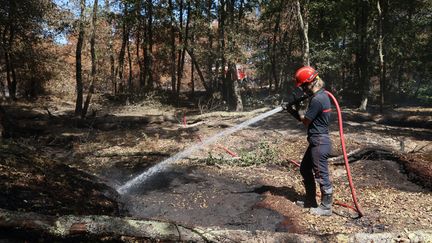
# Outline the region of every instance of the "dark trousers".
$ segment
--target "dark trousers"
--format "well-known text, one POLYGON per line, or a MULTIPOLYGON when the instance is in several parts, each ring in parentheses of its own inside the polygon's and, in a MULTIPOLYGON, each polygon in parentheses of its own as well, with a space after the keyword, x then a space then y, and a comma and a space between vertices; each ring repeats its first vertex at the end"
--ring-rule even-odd
POLYGON ((318 135, 312 135, 308 137, 309 145, 305 153, 300 167, 300 171, 303 178, 306 189, 311 188, 315 189, 315 179, 319 185, 322 192, 327 193, 332 193, 332 184, 330 178, 327 160, 331 150, 331 142, 328 134, 320 134, 318 135))

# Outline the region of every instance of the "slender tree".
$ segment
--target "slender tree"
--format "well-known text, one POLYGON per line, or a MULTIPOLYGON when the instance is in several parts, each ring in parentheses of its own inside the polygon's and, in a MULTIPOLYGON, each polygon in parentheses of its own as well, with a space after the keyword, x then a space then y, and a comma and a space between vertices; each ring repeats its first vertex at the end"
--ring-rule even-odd
POLYGON ((128 9, 128 5, 125 1, 124 6, 123 15, 123 19, 121 20, 122 32, 122 42, 118 58, 118 64, 116 69, 117 69, 116 73, 118 73, 118 79, 120 87, 119 88, 121 92, 124 92, 124 86, 125 86, 123 81, 124 71, 124 63, 126 50, 126 46, 128 45, 129 40, 128 9))
POLYGON ((92 17, 92 30, 90 42, 91 56, 91 79, 87 96, 84 105, 81 115, 83 118, 86 116, 95 87, 95 83, 97 78, 97 59, 95 47, 96 41, 97 16, 98 10, 98 0, 94 0, 93 10, 92 17))
POLYGON ((378 20, 378 50, 379 54, 380 86, 380 111, 383 112, 383 107, 385 102, 386 76, 386 69, 385 67, 386 65, 384 57, 384 47, 385 49, 384 42, 384 34, 385 36, 383 25, 384 25, 384 21, 386 21, 387 7, 387 0, 378 0, 377 2, 378 20))
POLYGON ((147 0, 147 16, 146 37, 145 66, 145 77, 147 85, 149 89, 152 89, 154 85, 153 82, 153 71, 152 73, 154 59, 153 61, 153 20, 153 10, 154 6, 153 5, 153 1, 151 0, 147 0))
POLYGON ((361 91, 361 100, 359 108, 361 110, 366 110, 368 104, 368 100, 370 93, 369 66, 368 68, 369 49, 368 28, 369 13, 370 3, 368 0, 360 0, 359 6, 358 17, 358 23, 357 27, 359 32, 358 47, 356 55, 356 66, 358 78, 359 88, 361 91))
POLYGON ((85 32, 84 28, 84 21, 85 15, 84 17, 85 5, 85 0, 80 0, 80 12, 79 27, 79 31, 76 49, 76 100, 75 115, 81 115, 82 113, 83 97, 83 90, 82 69, 82 48, 84 40, 84 36, 85 32))
POLYGON ((174 95, 175 92, 176 94, 176 42, 175 44, 176 31, 175 14, 173 2, 172 0, 169 0, 169 4, 170 24, 170 64, 171 84, 171 89, 174 95))
POLYGON ((115 57, 113 43, 114 36, 113 19, 110 8, 110 0, 105 0, 105 17, 107 22, 108 46, 108 50, 107 50, 109 57, 110 71, 109 78, 111 82, 114 95, 116 95, 117 89, 116 74, 115 69, 115 57))
POLYGON ((309 27, 308 22, 308 13, 307 6, 309 2, 309 0, 305 0, 304 9, 305 9, 305 13, 303 16, 301 9, 300 1, 298 0, 296 2, 297 10, 297 14, 299 22, 302 39, 303 51, 303 65, 311 66, 310 65, 309 42, 308 31, 309 27))

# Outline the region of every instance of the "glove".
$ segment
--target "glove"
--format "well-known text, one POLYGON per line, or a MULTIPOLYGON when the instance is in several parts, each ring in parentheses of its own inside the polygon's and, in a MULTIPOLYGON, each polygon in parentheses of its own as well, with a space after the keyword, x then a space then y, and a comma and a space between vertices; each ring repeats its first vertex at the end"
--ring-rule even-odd
POLYGON ((304 100, 310 97, 310 95, 306 93, 300 88, 295 88, 292 93, 287 96, 286 99, 287 106, 294 105, 298 104, 304 100))
POLYGON ((300 115, 298 111, 292 108, 294 107, 291 106, 287 106, 287 109, 286 107, 287 112, 291 114, 293 117, 299 121, 301 121, 300 115))

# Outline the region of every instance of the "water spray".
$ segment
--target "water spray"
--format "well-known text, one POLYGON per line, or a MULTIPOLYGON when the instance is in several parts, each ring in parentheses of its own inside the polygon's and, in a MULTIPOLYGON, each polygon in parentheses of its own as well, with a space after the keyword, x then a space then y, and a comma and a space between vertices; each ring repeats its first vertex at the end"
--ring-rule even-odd
POLYGON ((128 181, 123 185, 117 188, 117 191, 121 194, 125 194, 132 188, 144 182, 153 175, 158 173, 168 168, 174 162, 187 157, 194 152, 208 145, 214 143, 218 139, 224 136, 226 136, 238 131, 265 118, 270 116, 283 110, 283 107, 277 107, 258 116, 243 122, 233 127, 229 128, 214 135, 202 141, 201 143, 195 144, 188 148, 166 159, 145 171, 128 181))

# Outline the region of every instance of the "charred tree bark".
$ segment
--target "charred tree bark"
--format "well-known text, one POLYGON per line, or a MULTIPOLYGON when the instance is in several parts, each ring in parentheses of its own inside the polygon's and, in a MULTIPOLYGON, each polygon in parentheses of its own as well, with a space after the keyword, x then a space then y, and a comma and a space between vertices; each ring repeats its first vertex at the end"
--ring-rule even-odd
POLYGON ((129 41, 129 30, 127 24, 128 7, 126 3, 124 5, 124 13, 122 25, 122 42, 120 51, 118 59, 118 64, 117 68, 118 70, 119 90, 120 92, 124 92, 123 76, 124 74, 124 61, 126 49, 127 42, 129 41))
POLYGON ((128 82, 127 89, 128 95, 129 97, 132 93, 133 88, 132 77, 132 60, 130 48, 130 43, 131 42, 127 41, 126 50, 127 50, 128 58, 128 82))
MULTIPOLYGON (((184 1, 182 0, 180 0, 179 3, 179 14, 180 12, 179 19, 179 38, 178 36, 179 41, 179 45, 183 45, 183 37, 184 39, 183 32, 183 10, 184 4, 183 6, 184 1)), ((176 90, 177 94, 180 92, 177 89, 180 85, 181 81, 182 74, 181 63, 182 49, 179 48, 177 56, 178 59, 177 64, 177 84, 176 90)))
POLYGON ((9 55, 8 50, 5 50, 5 57, 6 75, 6 80, 7 86, 9 93, 9 95, 12 99, 10 87, 12 86, 11 74, 10 59, 9 55))
POLYGON ((243 106, 242 102, 240 89, 238 79, 237 73, 236 64, 232 63, 230 69, 230 73, 231 73, 230 77, 232 84, 233 99, 235 110, 235 111, 239 112, 243 111, 243 106))
POLYGON ((208 0, 207 2, 207 6, 206 13, 207 21, 210 27, 207 30, 207 38, 208 42, 207 44, 208 52, 207 56, 208 56, 206 64, 207 64, 207 75, 208 79, 210 82, 210 90, 206 88, 207 91, 213 91, 217 86, 217 84, 214 79, 212 68, 214 63, 213 56, 213 27, 212 11, 211 13, 213 2, 212 0, 208 0))
POLYGON ((112 22, 112 18, 110 15, 110 2, 109 0, 105 0, 104 7, 104 13, 106 20, 108 24, 108 32, 107 30, 108 38, 108 54, 110 66, 110 71, 109 82, 111 82, 112 87, 114 95, 116 95, 117 90, 115 68, 115 57, 113 47, 113 33, 112 22))
POLYGON ((384 42, 385 34, 383 26, 384 28, 384 22, 386 21, 387 17, 387 12, 388 2, 385 0, 378 0, 377 2, 378 18, 378 45, 379 57, 380 65, 379 63, 380 71, 380 110, 381 114, 383 111, 383 107, 385 102, 386 84, 386 65, 384 57, 385 50, 384 49, 385 47, 384 42))
POLYGON ((181 80, 183 76, 185 61, 185 59, 186 51, 188 47, 189 31, 189 27, 191 16, 190 11, 191 13, 191 4, 189 0, 187 6, 186 18, 185 33, 183 47, 181 53, 181 59, 179 69, 179 78, 177 84, 177 97, 180 93, 181 86, 181 80))
MULTIPOLYGON (((228 69, 229 75, 225 78, 229 85, 227 92, 229 92, 231 98, 227 100, 230 105, 237 111, 243 111, 243 106, 241 96, 237 66, 238 59, 230 58, 228 62, 228 69)), ((235 18, 236 13, 235 9, 236 4, 235 0, 230 0, 232 1, 227 1, 227 7, 228 11, 227 18, 228 30, 232 33, 237 33, 240 31, 236 22, 236 16, 235 18)), ((227 40, 227 48, 229 53, 233 55, 236 51, 236 45, 237 39, 233 38, 229 33, 227 40)))
POLYGON ((121 236, 136 237, 139 239, 152 239, 166 241, 187 241, 196 242, 207 241, 211 239, 212 234, 206 233, 204 229, 187 227, 173 223, 149 220, 139 220, 128 218, 122 218, 107 216, 75 216, 71 215, 58 217, 54 216, 50 216, 33 213, 24 213, 4 210, 0 209, 0 229, 18 233, 26 232, 55 239, 66 239, 70 237, 76 239, 81 237, 86 238, 92 238, 96 239, 109 236, 115 239, 121 236))
POLYGON ((17 82, 15 70, 14 65, 14 53, 15 27, 15 23, 14 23, 16 16, 16 1, 9 0, 9 10, 7 13, 7 18, 6 25, 4 29, 2 40, 2 46, 4 50, 5 59, 7 88, 8 88, 9 96, 11 99, 16 100, 16 94, 17 82))
POLYGON ((225 28, 226 8, 226 4, 225 0, 220 0, 219 4, 218 13, 218 49, 217 53, 219 58, 217 67, 216 72, 218 72, 218 86, 221 79, 222 83, 221 88, 222 95, 225 101, 228 101, 230 97, 228 91, 229 87, 228 83, 226 79, 226 73, 225 66, 226 62, 225 55, 225 28), (220 66, 220 70, 218 70, 219 68, 219 64, 220 66))
POLYGON ((8 54, 9 60, 8 59, 11 75, 11 82, 8 84, 9 92, 10 97, 14 100, 16 100, 17 83, 16 72, 15 73, 14 58, 13 52, 14 38, 15 28, 14 24, 10 23, 9 46, 8 54))
POLYGON ((198 74, 203 85, 206 90, 209 91, 210 89, 209 85, 206 82, 202 72, 193 52, 187 50, 189 55, 190 56, 192 61, 192 65, 194 65, 198 74))
POLYGON ((94 90, 94 85, 96 81, 97 69, 97 59, 95 47, 96 37, 97 14, 98 12, 98 0, 94 0, 93 10, 92 23, 92 30, 90 43, 91 55, 91 61, 92 65, 91 70, 91 81, 90 83, 88 92, 84 105, 81 115, 82 119, 86 116, 94 90))
POLYGON ((141 58, 140 53, 141 37, 141 33, 144 30, 143 17, 141 14, 141 10, 142 6, 141 1, 138 1, 136 8, 136 16, 138 20, 137 28, 135 34, 136 38, 135 46, 136 44, 136 58, 139 69, 139 86, 142 91, 145 87, 145 82, 143 70, 143 61, 141 58))
POLYGON ((6 34, 7 36, 7 26, 5 26, 2 32, 2 40, 1 42, 5 60, 5 64, 6 80, 6 85, 5 87, 3 83, 1 80, 2 92, 3 96, 6 97, 5 88, 11 83, 10 72, 9 62, 9 58, 8 54, 9 48, 7 45, 6 34))
POLYGON ((359 4, 360 4, 360 9, 358 18, 359 18, 359 41, 358 52, 356 56, 356 64, 358 72, 359 83, 361 92, 361 100, 359 108, 361 110, 366 110, 370 91, 370 83, 368 71, 368 35, 367 31, 369 15, 369 1, 365 1, 361 0, 359 4))
MULTIPOLYGON (((307 10, 305 7, 305 13, 303 16, 302 14, 300 2, 299 0, 296 1, 297 8, 297 12, 300 28, 303 45, 303 65, 308 66, 310 66, 309 43, 308 34, 308 23, 307 14, 307 10)), ((308 1, 305 1, 305 6, 307 6, 310 0, 306 0, 308 1)))
POLYGON ((76 91, 77 95, 76 100, 75 115, 78 115, 82 114, 83 92, 82 68, 82 49, 84 38, 84 16, 85 4, 85 0, 80 0, 80 14, 79 27, 79 31, 76 49, 76 91))
MULTIPOLYGON (((191 86, 191 96, 194 97, 195 93, 195 88, 194 71, 194 66, 192 62, 191 69, 191 80, 190 78, 191 86)), ((191 38, 191 43, 194 43, 194 35, 192 35, 191 38)), ((193 46, 191 46, 190 51, 192 54, 194 51, 194 50, 193 46)))
MULTIPOLYGON (((74 241, 99 241, 103 239, 107 240, 120 240, 123 236, 134 240, 178 242, 216 242, 227 241, 238 242, 243 241, 247 242, 254 241, 272 241, 270 235, 264 234, 260 236, 255 233, 253 234, 246 231, 226 230, 211 229, 200 227, 189 227, 171 222, 167 222, 152 220, 139 220, 131 218, 123 218, 108 216, 76 216, 70 215, 58 217, 38 214, 9 211, 0 209, 0 230, 7 232, 11 236, 21 236, 20 239, 25 238, 25 232, 35 236, 39 239, 44 239, 47 241, 58 241, 62 239, 74 239, 74 241)), ((286 238, 284 239, 280 238, 276 241, 317 241, 307 237, 299 238, 286 238)))
POLYGON ((76 241, 133 241, 192 242, 315 242, 340 241, 340 239, 345 239, 349 242, 354 242, 360 239, 370 242, 382 242, 391 239, 415 239, 420 242, 428 242, 432 236, 432 230, 395 232, 366 234, 362 233, 352 234, 336 234, 325 236, 318 236, 304 234, 282 233, 278 233, 263 231, 249 232, 251 231, 234 230, 197 227, 191 227, 171 222, 167 222, 152 220, 139 220, 131 218, 123 218, 107 216, 74 216, 70 215, 58 217, 56 216, 48 216, 39 214, 0 210, 0 230, 7 232, 11 236, 15 235, 19 239, 25 238, 22 233, 29 233, 35 236, 40 240, 51 241, 71 240, 76 241))
POLYGON ((175 40, 176 30, 175 17, 173 1, 169 0, 169 4, 170 22, 171 27, 170 30, 170 63, 171 83, 171 90, 173 94, 176 93, 176 47, 175 40))
POLYGON ((108 24, 108 45, 108 54, 110 66, 110 70, 109 83, 110 81, 112 86, 113 92, 113 94, 116 95, 117 89, 116 81, 115 66, 115 58, 113 46, 113 37, 112 18, 110 15, 110 2, 109 0, 105 0, 105 10, 104 8, 105 13, 105 17, 108 24))
POLYGON ((153 59, 153 55, 152 51, 153 47, 153 4, 152 0, 147 0, 147 17, 146 36, 147 36, 146 40, 145 61, 145 76, 147 87, 152 90, 154 84, 153 83, 153 75, 152 71, 153 59))
MULTIPOLYGON (((272 77, 274 81, 275 86, 275 90, 277 93, 278 89, 278 85, 277 66, 277 55, 276 51, 277 41, 277 35, 279 31, 279 29, 281 14, 279 11, 276 17, 275 25, 273 31, 272 48, 271 67, 272 73, 272 77)), ((283 2, 284 1, 281 1, 281 6, 283 2)))
POLYGON ((13 129, 13 124, 10 120, 2 106, 0 104, 0 133, 1 137, 5 137, 6 138, 10 137, 13 129))

